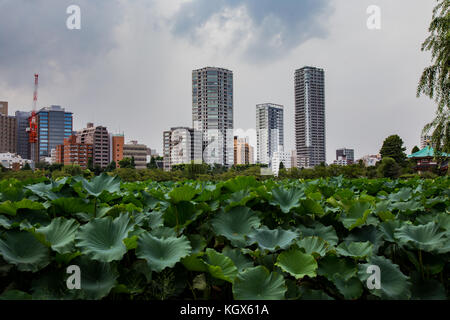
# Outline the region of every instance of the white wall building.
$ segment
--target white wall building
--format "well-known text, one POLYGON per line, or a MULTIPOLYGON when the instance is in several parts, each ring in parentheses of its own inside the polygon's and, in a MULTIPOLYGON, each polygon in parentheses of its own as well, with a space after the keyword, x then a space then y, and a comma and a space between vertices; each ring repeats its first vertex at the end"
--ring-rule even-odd
POLYGON ((19 155, 11 153, 0 153, 0 164, 5 168, 9 169, 13 169, 14 168, 14 164, 18 164, 21 169, 27 162, 34 171, 35 164, 34 166, 34 161, 26 159, 22 159, 19 155))
POLYGON ((292 167, 291 162, 291 153, 289 152, 284 152, 284 151, 283 147, 279 147, 277 152, 273 152, 272 163, 272 171, 275 176, 278 176, 280 167, 280 166, 281 161, 286 169, 290 169, 292 167))
POLYGON ((363 157, 359 160, 362 160, 366 167, 368 167, 375 166, 377 162, 381 161, 381 155, 367 155, 363 157))

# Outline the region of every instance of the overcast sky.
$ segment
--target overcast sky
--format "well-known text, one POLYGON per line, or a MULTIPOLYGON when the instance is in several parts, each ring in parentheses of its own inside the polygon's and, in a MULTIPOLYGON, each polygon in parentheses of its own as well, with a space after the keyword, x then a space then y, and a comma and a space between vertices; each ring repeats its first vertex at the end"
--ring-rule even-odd
POLYGON ((39 106, 60 105, 74 113, 74 130, 82 129, 88 122, 106 126, 113 133, 124 132, 127 140, 137 140, 162 153, 163 131, 175 126, 192 126, 191 71, 208 65, 231 69, 234 73, 234 111, 235 129, 255 129, 255 104, 270 102, 285 105, 285 140, 288 151, 294 148, 294 71, 306 65, 324 68, 326 81, 326 102, 327 162, 333 162, 336 148, 354 148, 356 157, 378 153, 384 139, 391 134, 400 134, 409 152, 419 142, 421 129, 433 116, 437 106, 427 98, 416 98, 417 83, 424 68, 430 64, 430 55, 419 50, 426 35, 436 0, 135 0, 131 1, 109 0, 0 0, 0 100, 8 101, 11 115, 17 110, 31 110, 34 73, 40 73, 39 106), (81 30, 69 30, 66 26, 66 9, 71 3, 81 7, 81 30), (370 4, 381 7, 381 30, 369 30, 365 24, 369 16, 365 11, 370 4))

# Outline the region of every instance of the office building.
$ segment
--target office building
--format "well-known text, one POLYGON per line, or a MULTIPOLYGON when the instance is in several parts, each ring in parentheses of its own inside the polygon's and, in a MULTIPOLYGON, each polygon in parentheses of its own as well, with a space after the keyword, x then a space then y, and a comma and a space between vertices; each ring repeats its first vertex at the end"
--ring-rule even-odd
POLYGON ((254 148, 250 145, 248 137, 242 138, 237 137, 239 136, 235 136, 234 139, 234 164, 237 165, 245 165, 254 164, 254 148))
POLYGON ((335 163, 336 164, 346 165, 353 164, 355 160, 354 155, 354 150, 352 149, 342 148, 337 150, 336 151, 336 160, 335 163), (336 162, 340 162, 338 163, 336 163, 336 162))
POLYGON ((233 129, 233 72, 226 69, 210 67, 192 71, 192 95, 193 129, 202 132, 202 144, 203 162, 210 164, 221 164, 229 167, 234 164, 233 129))
POLYGON ((146 169, 147 167, 147 146, 143 144, 138 144, 138 142, 136 141, 132 141, 128 144, 124 144, 123 147, 123 158, 127 158, 132 159, 134 156, 135 168, 138 169, 146 169))
POLYGON ((15 115, 17 124, 17 133, 16 150, 17 154, 21 156, 24 159, 31 159, 31 152, 29 140, 29 134, 27 130, 29 127, 29 119, 31 116, 31 112, 16 111, 15 115))
POLYGON ((325 122, 325 86, 324 73, 323 69, 312 67, 305 67, 295 71, 295 124, 296 146, 299 164, 299 167, 310 168, 326 162, 326 145, 325 122))
POLYGON ((0 153, 16 153, 17 128, 16 118, 8 115, 8 102, 0 102, 0 153))
POLYGON ((164 171, 170 171, 174 165, 187 164, 193 162, 198 164, 202 164, 202 132, 191 128, 181 127, 175 127, 170 130, 164 132, 163 141, 163 155, 164 171))
POLYGON ((257 142, 257 163, 271 165, 271 160, 274 152, 278 151, 278 147, 284 147, 284 107, 281 105, 268 103, 264 104, 260 104, 256 106, 256 120, 257 142))
POLYGON ((38 159, 43 161, 47 158, 51 157, 51 150, 57 148, 55 147, 64 143, 64 139, 68 138, 72 135, 73 127, 73 114, 70 112, 66 112, 65 109, 60 106, 53 106, 42 108, 36 113, 37 117, 38 131, 38 142, 34 159, 38 159))
POLYGON ((77 132, 77 142, 83 144, 93 144, 93 166, 100 166, 101 168, 105 168, 109 165, 110 161, 110 138, 106 127, 100 126, 96 126, 92 123, 88 123, 86 128, 85 128, 77 132))
POLYGON ((111 161, 113 161, 116 163, 116 167, 119 167, 119 163, 123 158, 124 137, 124 135, 122 134, 112 134, 110 138, 111 140, 111 161))
POLYGON ((88 169, 89 159, 93 157, 93 145, 89 144, 81 143, 77 142, 77 135, 72 135, 71 137, 64 139, 64 145, 58 145, 54 150, 55 163, 67 165, 79 165, 82 169, 88 169))

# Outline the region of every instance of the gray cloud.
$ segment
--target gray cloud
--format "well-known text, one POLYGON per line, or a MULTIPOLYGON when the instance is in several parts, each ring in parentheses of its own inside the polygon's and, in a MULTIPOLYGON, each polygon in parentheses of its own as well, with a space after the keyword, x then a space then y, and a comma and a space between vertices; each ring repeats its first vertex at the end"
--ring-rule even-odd
MULTIPOLYGON (((199 44, 196 38, 196 29, 201 27, 215 14, 225 9, 233 9, 241 6, 245 6, 247 13, 256 29, 252 35, 252 40, 245 51, 245 56, 251 60, 265 60, 285 54, 305 41, 315 37, 322 37, 326 36, 326 31, 317 19, 323 13, 331 10, 328 0, 285 0, 281 1, 263 0, 195 0, 183 4, 175 16, 172 30, 175 35, 181 37, 187 37, 193 44, 199 44), (270 40, 276 37, 280 38, 277 45, 273 45, 270 40)), ((236 40, 230 47, 236 45, 236 40)))
POLYGON ((22 78, 26 76, 27 81, 31 73, 38 72, 45 74, 49 79, 57 73, 69 73, 74 70, 88 67, 94 60, 108 52, 115 46, 114 37, 114 27, 122 19, 119 0, 98 0, 94 1, 82 0, 38 0, 34 1, 20 0, 5 0, 0 2, 0 67, 2 78, 6 78, 9 85, 17 85, 23 82, 22 78), (67 30, 66 21, 69 16, 66 12, 67 7, 75 3, 81 7, 81 30, 67 30))

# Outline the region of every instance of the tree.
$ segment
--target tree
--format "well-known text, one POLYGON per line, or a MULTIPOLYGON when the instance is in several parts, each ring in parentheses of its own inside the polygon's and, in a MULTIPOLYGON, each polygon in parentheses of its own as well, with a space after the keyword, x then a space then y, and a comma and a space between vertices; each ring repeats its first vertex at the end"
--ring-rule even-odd
POLYGON ((420 151, 421 150, 417 147, 419 146, 416 146, 412 149, 411 154, 413 154, 420 151))
POLYGON ((113 161, 112 162, 111 161, 105 169, 105 172, 110 172, 114 171, 117 167, 116 163, 117 162, 113 161))
POLYGON ((158 168, 155 157, 151 157, 151 159, 150 163, 147 164, 147 168, 150 169, 156 169, 158 168))
POLYGON ((449 122, 450 116, 450 78, 449 74, 450 66, 450 2, 447 0, 438 0, 438 3, 434 9, 431 23, 429 29, 430 34, 423 43, 421 49, 423 51, 431 51, 433 64, 425 69, 420 79, 417 91, 417 98, 423 94, 436 101, 438 105, 435 119, 430 123, 427 124, 423 130, 423 134, 427 134, 433 129, 432 142, 436 149, 436 153, 445 152, 450 152, 450 126, 449 122))
POLYGON ((280 162, 279 167, 280 171, 282 169, 285 169, 284 163, 282 162, 280 162))
POLYGON ((23 171, 27 171, 32 170, 32 169, 29 164, 30 163, 26 163, 22 168, 21 170, 23 171))
POLYGON ((123 159, 119 161, 119 165, 121 169, 122 168, 134 169, 135 167, 134 168, 132 161, 134 160, 131 158, 123 158, 123 159))
POLYGON ((388 157, 384 157, 382 160, 381 164, 378 169, 379 170, 379 174, 383 177, 390 178, 396 178, 399 176, 400 172, 400 167, 396 161, 392 158, 388 157))
POLYGON ((93 169, 93 160, 91 156, 88 160, 88 166, 87 166, 90 171, 93 171, 94 167, 93 169))
POLYGON ((96 164, 93 170, 93 171, 95 175, 95 176, 99 176, 103 171, 103 169, 100 165, 96 164))
POLYGON ((134 155, 133 157, 132 155, 131 162, 131 168, 134 169, 136 168, 135 161, 134 155))
POLYGON ((407 150, 406 149, 403 145, 403 140, 397 135, 390 135, 384 142, 382 147, 380 151, 382 158, 389 157, 394 159, 398 164, 402 164, 406 158, 406 154, 403 152, 407 150))

